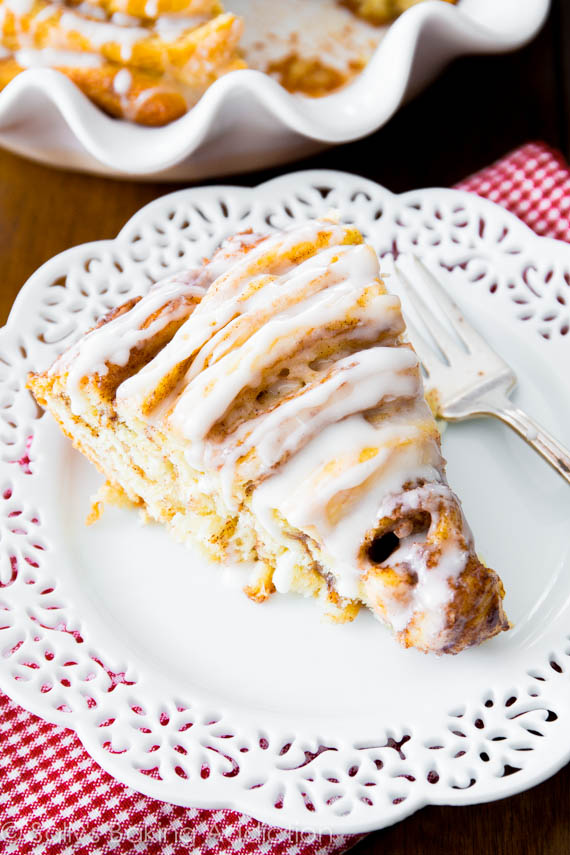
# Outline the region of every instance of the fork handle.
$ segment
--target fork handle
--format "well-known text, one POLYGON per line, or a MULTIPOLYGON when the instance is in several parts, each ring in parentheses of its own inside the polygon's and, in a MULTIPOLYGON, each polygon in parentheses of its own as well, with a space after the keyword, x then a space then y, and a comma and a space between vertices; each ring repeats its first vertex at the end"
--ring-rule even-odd
POLYGON ((553 436, 524 412, 507 401, 505 403, 497 406, 492 405, 488 407, 487 413, 499 419, 512 428, 536 451, 570 484, 570 451, 562 446, 553 436))

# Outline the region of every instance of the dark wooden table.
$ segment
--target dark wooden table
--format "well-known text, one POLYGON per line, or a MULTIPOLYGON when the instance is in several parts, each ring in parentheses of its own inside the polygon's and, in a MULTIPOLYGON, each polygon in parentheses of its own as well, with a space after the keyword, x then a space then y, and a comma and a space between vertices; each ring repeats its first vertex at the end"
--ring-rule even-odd
MULTIPOLYGON (((428 91, 404 108, 385 128, 363 141, 337 148, 298 164, 294 168, 327 167, 356 172, 384 184, 395 192, 423 186, 449 186, 528 140, 543 139, 570 157, 570 3, 566 0, 554 0, 551 15, 541 34, 528 46, 514 55, 457 60, 428 91)), ((0 152, 0 320, 4 322, 18 290, 32 272, 55 253, 82 242, 113 237, 129 217, 143 204, 178 187, 109 180, 51 170, 0 152)), ((570 851, 570 765, 548 781, 524 794, 495 803, 464 808, 430 807, 396 826, 368 836, 354 848, 355 855, 451 855, 455 853, 485 855, 568 855, 570 851)), ((253 185, 283 170, 236 177, 234 183, 253 185)))

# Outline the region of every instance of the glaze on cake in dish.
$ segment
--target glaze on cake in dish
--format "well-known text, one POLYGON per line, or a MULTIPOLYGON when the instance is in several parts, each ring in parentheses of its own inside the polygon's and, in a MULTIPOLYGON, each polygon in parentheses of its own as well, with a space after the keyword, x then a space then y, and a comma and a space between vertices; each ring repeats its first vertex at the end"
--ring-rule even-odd
POLYGON ((177 539, 194 541, 216 562, 253 561, 253 570, 246 594, 260 602, 276 592, 293 591, 317 597, 325 614, 335 621, 352 620, 363 604, 390 627, 401 644, 439 653, 455 653, 509 628, 502 606, 503 588, 498 576, 479 561, 459 501, 447 483, 437 427, 424 398, 418 359, 407 341, 398 298, 388 294, 380 276, 378 257, 355 228, 322 219, 269 235, 246 233, 229 238, 202 267, 180 273, 154 285, 143 299, 133 299, 114 311, 59 358, 48 371, 30 376, 29 384, 38 402, 49 410, 73 442, 104 474, 107 484, 102 498, 125 500, 143 509, 147 516, 166 524, 177 539))
POLYGON ((377 0, 351 0, 346 5, 357 14, 353 16, 335 0, 289 0, 285 3, 233 1, 226 12, 220 0, 0 0, 0 90, 27 68, 53 68, 63 73, 108 115, 151 126, 165 125, 184 115, 216 80, 229 72, 248 67, 268 73, 290 91, 318 97, 340 89, 364 68, 382 36, 373 24, 386 21, 402 11, 392 4, 388 17, 380 19, 372 7, 377 0))
MULTIPOLYGON (((424 0, 342 0, 343 5, 345 5, 358 15, 376 25, 383 25, 393 20, 408 9, 424 0)), ((458 0, 445 0, 445 2, 454 4, 458 0)))
POLYGON ((246 66, 237 49, 243 28, 241 19, 230 13, 223 13, 221 4, 215 0, 89 0, 62 3, 49 0, 0 0, 0 43, 3 53, 0 59, 0 89, 26 68, 51 67, 64 73, 100 107, 112 116, 125 118, 144 125, 164 125, 183 115, 220 76, 246 66))

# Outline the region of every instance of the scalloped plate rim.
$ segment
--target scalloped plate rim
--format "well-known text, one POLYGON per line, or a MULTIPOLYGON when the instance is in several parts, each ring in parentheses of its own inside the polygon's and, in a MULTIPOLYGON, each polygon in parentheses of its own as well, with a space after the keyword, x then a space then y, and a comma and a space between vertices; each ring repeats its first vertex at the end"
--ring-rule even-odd
MULTIPOLYGON (((372 181, 348 173, 329 170, 309 170, 277 177, 252 188, 217 185, 180 190, 160 197, 137 211, 123 227, 115 239, 90 242, 63 251, 42 265, 26 282, 15 301, 6 324, 0 331, 3 336, 16 322, 25 298, 24 290, 29 290, 35 280, 44 278, 51 269, 65 267, 65 260, 80 249, 110 247, 124 241, 131 229, 154 209, 159 210, 171 200, 187 197, 196 197, 205 192, 210 195, 223 191, 235 192, 246 197, 294 179, 302 186, 302 182, 357 178, 364 188, 368 186, 381 196, 397 197, 403 200, 434 191, 461 201, 473 202, 474 193, 446 188, 428 188, 395 194, 372 181)), ((405 809, 388 822, 379 824, 379 820, 371 818, 369 823, 360 822, 354 828, 349 821, 334 833, 363 833, 386 827, 406 818, 428 804, 464 805, 490 802, 511 796, 531 788, 555 774, 570 758, 570 731, 568 743, 552 763, 529 774, 497 779, 496 791, 481 798, 467 790, 457 790, 453 798, 447 791, 444 798, 438 800, 436 789, 432 798, 416 796, 414 790, 407 796, 405 809)), ((6 670, 0 668, 0 685, 5 693, 28 711, 51 723, 74 730, 88 752, 103 769, 116 778, 112 756, 100 750, 100 745, 95 750, 87 728, 80 723, 73 729, 64 714, 52 710, 46 715, 46 707, 29 702, 25 689, 9 678, 6 670)), ((539 236, 515 216, 490 200, 477 196, 477 205, 501 214, 525 240, 543 248, 549 245, 556 253, 563 252, 570 258, 570 246, 564 242, 539 236)), ((209 794, 203 798, 193 796, 190 800, 180 799, 171 802, 183 806, 235 810, 247 814, 243 800, 225 798, 216 804, 209 794)), ((152 778, 135 777, 135 772, 130 769, 120 780, 137 791, 156 799, 165 800, 152 778)), ((276 821, 275 813, 258 805, 251 815, 271 825, 276 821)), ((567 351, 566 343, 556 341, 546 342, 538 338, 533 345, 567 351)), ((299 823, 287 823, 285 815, 278 827, 298 829, 299 823)), ((302 828, 311 828, 308 820, 302 828)))

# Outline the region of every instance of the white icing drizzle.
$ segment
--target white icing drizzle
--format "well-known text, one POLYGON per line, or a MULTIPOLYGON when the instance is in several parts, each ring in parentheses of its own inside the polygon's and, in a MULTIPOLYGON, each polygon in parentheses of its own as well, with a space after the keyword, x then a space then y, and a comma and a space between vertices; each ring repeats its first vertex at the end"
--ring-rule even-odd
POLYGON ((188 31, 202 25, 209 20, 208 16, 183 16, 173 14, 171 15, 161 15, 155 20, 153 25, 155 30, 159 36, 167 41, 174 41, 188 31))
MULTIPOLYGON (((465 567, 468 559, 468 550, 472 545, 472 536, 469 528, 461 513, 464 544, 452 539, 444 543, 439 550, 437 562, 428 567, 426 561, 426 553, 429 548, 425 534, 410 535, 401 540, 398 548, 390 557, 390 565, 403 567, 417 575, 417 581, 413 588, 413 595, 403 602, 388 600, 388 615, 394 631, 403 631, 416 613, 424 615, 423 634, 427 643, 434 643, 445 628, 445 605, 449 602, 451 592, 449 582, 458 578, 465 567)), ((438 503, 449 503, 451 492, 446 483, 436 484, 430 483, 424 486, 395 495, 388 495, 378 510, 378 517, 392 515, 397 507, 404 513, 422 508, 429 509, 432 518, 431 528, 435 527, 439 521, 438 503)))
MULTIPOLYGON (((192 367, 189 372, 190 382, 181 396, 171 416, 170 423, 186 437, 195 443, 205 438, 208 432, 245 386, 256 386, 264 370, 291 352, 293 342, 300 343, 316 329, 342 322, 354 308, 355 296, 361 289, 347 293, 347 282, 343 281, 278 314, 254 333, 242 347, 232 351, 201 371, 192 367)), ((393 297, 382 295, 376 299, 391 308, 395 302, 393 297)), ((269 283, 270 292, 273 283, 269 283)))
POLYGON ((117 72, 113 81, 113 88, 116 94, 122 97, 127 96, 132 86, 132 74, 128 69, 124 68, 117 72))
MULTIPOLYGON (((88 0, 82 0, 84 1, 74 6, 74 11, 85 16, 99 20, 107 20, 107 14, 103 8, 87 1, 88 0)), ((45 11, 51 8, 47 6, 45 11)))
MULTIPOLYGON (((54 13, 54 9, 52 5, 47 5, 35 14, 33 20, 33 28, 36 29, 39 24, 52 18, 54 13)), ((16 22, 17 27, 19 22, 16 22)))
MULTIPOLYGON (((434 567, 428 564, 429 532, 403 537, 388 566, 417 578, 399 599, 361 552, 382 519, 419 510, 429 513, 434 528, 442 508, 457 502, 445 482, 436 426, 424 399, 417 356, 398 341, 403 325, 398 298, 383 292, 375 251, 359 243, 346 227, 318 221, 261 240, 257 234, 237 236, 225 243, 201 272, 188 279, 204 298, 165 347, 145 367, 120 385, 117 391, 117 411, 126 418, 133 414, 164 431, 173 430, 183 441, 188 462, 209 482, 212 473, 229 509, 238 509, 245 483, 252 483, 251 507, 261 525, 282 547, 272 581, 280 592, 290 588, 295 564, 290 540, 279 519, 311 538, 341 597, 366 599, 368 575, 381 590, 385 617, 397 632, 421 615, 424 642, 435 641, 444 628, 445 607, 454 594, 451 582, 465 569, 470 543, 467 526, 443 543, 434 567), (328 337, 339 343, 339 355, 322 368, 309 362, 302 387, 278 373, 296 354, 301 358, 309 344, 328 337), (165 376, 191 359, 187 373, 148 416, 144 406, 165 376), (270 389, 276 387, 273 404, 239 411, 244 390, 270 389), (221 437, 212 430, 236 404, 241 417, 221 437)), ((175 280, 158 285, 133 310, 88 335, 69 358, 68 392, 75 412, 81 411, 79 384, 84 374, 105 372, 107 362, 125 363, 133 343, 153 334, 153 326, 141 332, 141 321, 181 284, 175 280)))
POLYGON ((332 225, 325 229, 322 224, 310 223, 268 238, 232 264, 228 258, 228 267, 222 271, 212 285, 207 302, 200 305, 197 310, 180 329, 169 344, 137 374, 125 381, 118 389, 117 398, 135 408, 141 405, 147 396, 160 382, 162 378, 184 360, 196 354, 207 341, 239 314, 245 299, 243 295, 254 277, 262 271, 269 276, 278 264, 277 273, 284 274, 297 266, 294 261, 288 261, 283 258, 299 244, 314 244, 318 233, 327 232, 328 242, 324 246, 341 242, 347 230, 340 226, 332 225))
POLYGON ((111 17, 111 22, 119 26, 126 27, 133 26, 138 27, 142 26, 142 21, 138 18, 131 15, 126 14, 122 12, 114 12, 111 17))
MULTIPOLYGON (((416 371, 411 374, 410 369, 417 368, 417 358, 411 350, 378 347, 366 350, 338 361, 329 377, 311 387, 306 387, 266 415, 254 421, 253 429, 249 421, 238 430, 238 434, 248 434, 233 455, 242 456, 255 447, 264 468, 270 469, 284 457, 305 445, 308 438, 316 434, 329 425, 356 413, 366 411, 387 400, 417 397, 420 380, 416 371)), ((228 463, 225 459, 224 470, 228 463)))
POLYGON ((4 4, 15 16, 20 17, 29 15, 33 9, 35 0, 4 0, 4 4))
POLYGON ((274 585, 277 591, 281 593, 286 593, 290 590, 293 579, 295 567, 295 555, 287 549, 279 555, 276 562, 276 567, 272 579, 274 585))
MULTIPOLYGON (((252 503, 253 510, 271 533, 285 544, 281 530, 274 518, 275 510, 291 524, 319 539, 323 545, 327 563, 337 580, 337 589, 342 596, 357 597, 360 569, 356 555, 367 533, 373 529, 379 517, 379 506, 383 497, 391 493, 400 493, 405 482, 419 478, 438 482, 441 459, 435 443, 425 446, 421 441, 421 429, 391 418, 385 426, 375 427, 360 415, 355 415, 327 427, 254 491, 252 503), (354 491, 354 495, 347 497, 341 513, 332 511, 331 504, 335 498, 346 491, 354 491), (374 488, 363 487, 366 481, 374 476, 374 488), (368 457, 362 454, 367 448, 377 452, 368 457)), ((417 416, 426 416, 419 401, 417 416)))
MULTIPOLYGON (((157 332, 160 328, 173 319, 173 315, 166 312, 161 312, 161 318, 152 323, 156 325, 143 330, 139 328, 147 317, 181 295, 192 295, 199 301, 218 273, 231 267, 231 258, 222 245, 221 250, 215 253, 211 262, 198 269, 183 271, 166 277, 153 285, 149 291, 130 311, 91 331, 61 356, 50 369, 50 373, 55 373, 65 367, 70 367, 66 388, 71 404, 72 411, 77 414, 84 412, 87 403, 82 394, 80 384, 82 377, 106 372, 106 364, 126 364, 131 349, 157 332)), ((236 243, 231 243, 232 250, 236 252, 236 243)))
POLYGON ((17 63, 24 68, 38 67, 66 68, 70 67, 93 68, 99 67, 103 62, 102 58, 96 54, 80 52, 58 50, 51 48, 33 49, 35 48, 27 48, 15 52, 14 57, 17 63))
POLYGON ((64 31, 77 33, 90 43, 89 44, 98 49, 109 44, 119 44, 122 61, 127 62, 131 59, 133 48, 135 44, 148 38, 150 32, 142 27, 125 27, 109 22, 104 22, 93 20, 83 17, 71 11, 65 11, 61 16, 59 23, 64 31))
POLYGON ((253 246, 261 241, 266 239, 266 236, 253 232, 244 232, 229 237, 224 240, 208 264, 208 271, 213 281, 227 272, 236 262, 236 256, 250 250, 253 246))
POLYGON ((198 300, 204 295, 204 287, 199 284, 200 271, 191 271, 185 274, 171 277, 158 283, 129 311, 114 318, 109 322, 85 335, 77 344, 63 354, 49 371, 55 373, 67 367, 66 392, 69 398, 72 412, 77 415, 84 413, 88 404, 80 389, 80 383, 84 377, 96 374, 103 376, 107 373, 109 364, 123 366, 127 364, 132 349, 151 338, 168 324, 187 313, 188 309, 182 302, 176 307, 163 312, 146 327, 141 329, 142 324, 153 314, 181 296, 193 296, 198 300))

